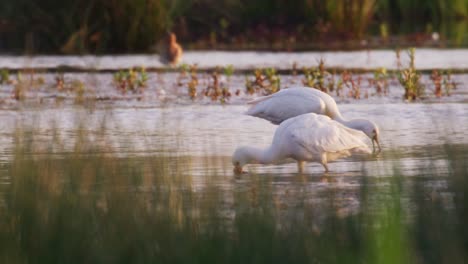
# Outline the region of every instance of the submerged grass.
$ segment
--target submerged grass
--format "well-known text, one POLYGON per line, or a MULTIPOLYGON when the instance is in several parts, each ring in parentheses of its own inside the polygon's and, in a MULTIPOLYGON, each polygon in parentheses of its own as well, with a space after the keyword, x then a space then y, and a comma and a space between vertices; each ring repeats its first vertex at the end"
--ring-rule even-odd
POLYGON ((233 177, 229 175, 206 174, 203 178, 203 184, 196 184, 187 166, 194 161, 186 157, 171 158, 164 156, 138 157, 118 157, 92 143, 92 135, 81 133, 72 150, 53 154, 34 154, 34 131, 23 131, 15 136, 16 145, 12 160, 0 168, 0 179, 9 179, 9 184, 2 186, 2 203, 0 223, 0 262, 5 263, 327 263, 462 263, 467 258, 468 230, 465 224, 467 219, 468 187, 466 176, 468 172, 466 150, 446 146, 446 157, 448 161, 445 168, 430 168, 415 177, 408 177, 395 165, 392 176, 381 178, 360 176, 359 208, 357 212, 343 214, 338 210, 336 193, 331 189, 326 192, 319 206, 310 203, 306 188, 279 195, 272 189, 271 175, 246 175, 246 180, 228 191, 215 182, 221 177, 233 177), (448 191, 442 192, 432 185, 441 181, 446 182, 448 191))

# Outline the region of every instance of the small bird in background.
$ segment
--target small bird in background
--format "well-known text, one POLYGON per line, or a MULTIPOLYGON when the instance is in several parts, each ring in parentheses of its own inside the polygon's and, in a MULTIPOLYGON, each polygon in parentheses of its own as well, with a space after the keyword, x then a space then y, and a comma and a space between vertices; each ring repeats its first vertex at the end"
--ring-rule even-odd
POLYGON ((160 58, 162 63, 171 65, 172 66, 177 65, 180 60, 182 56, 183 51, 181 46, 177 43, 176 35, 174 33, 170 32, 166 40, 163 44, 160 51, 160 58))

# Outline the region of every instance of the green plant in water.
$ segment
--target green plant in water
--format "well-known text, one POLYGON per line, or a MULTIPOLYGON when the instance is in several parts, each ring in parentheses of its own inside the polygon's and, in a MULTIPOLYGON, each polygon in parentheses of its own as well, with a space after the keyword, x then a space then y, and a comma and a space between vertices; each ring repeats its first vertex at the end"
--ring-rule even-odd
POLYGON ((250 80, 247 76, 245 84, 246 88, 246 92, 249 94, 252 94, 256 92, 262 92, 262 94, 266 95, 274 93, 280 90, 280 78, 276 71, 276 69, 272 68, 268 68, 263 70, 257 68, 254 72, 254 80, 250 80))
POLYGON ((124 70, 114 73, 113 79, 115 86, 123 92, 130 91, 135 93, 140 92, 147 86, 148 76, 147 72, 146 72, 145 68, 140 68, 138 69, 130 69, 126 71, 124 70))
POLYGON ((452 90, 456 88, 456 83, 452 80, 450 71, 447 71, 444 75, 444 71, 433 70, 433 71, 430 77, 434 87, 434 95, 437 97, 442 97, 445 90, 445 95, 449 96, 450 95, 452 90))
POLYGON ((219 102, 223 104, 225 104, 230 98, 232 94, 231 93, 228 87, 219 82, 219 75, 217 71, 214 71, 211 76, 213 81, 207 88, 204 93, 206 97, 210 97, 212 101, 216 101, 219 97, 219 102))
POLYGON ((75 98, 75 102, 77 103, 81 103, 84 101, 85 87, 84 83, 82 81, 78 80, 73 80, 70 85, 71 85, 71 89, 75 92, 76 97, 75 98))
POLYGON ((405 91, 404 98, 411 101, 419 98, 424 95, 424 85, 420 82, 421 74, 416 70, 415 65, 415 48, 411 48, 408 53, 410 59, 410 63, 408 68, 400 71, 398 75, 398 79, 401 85, 404 87, 405 91))
POLYGON ((255 93, 255 88, 253 83, 249 78, 248 76, 245 76, 245 89, 246 93, 251 95, 255 93))
POLYGON ((230 79, 232 76, 234 72, 234 68, 233 65, 229 64, 231 65, 226 66, 224 69, 224 74, 227 76, 227 80, 230 81, 230 79))
POLYGON ((141 68, 139 72, 138 70, 137 87, 146 87, 147 85, 148 78, 148 74, 145 69, 146 68, 141 68))
MULTIPOLYGON (((179 74, 176 80, 177 80, 177 85, 179 86, 183 86, 184 83, 183 82, 187 77, 188 71, 190 70, 191 66, 187 64, 184 63, 180 65, 178 69, 179 74)), ((195 64, 194 66, 196 66, 195 64)))
POLYGON ((199 81, 198 82, 197 69, 197 65, 196 64, 189 66, 190 74, 190 76, 191 78, 187 85, 188 87, 188 92, 191 99, 193 100, 196 98, 197 94, 197 88, 199 81))
POLYGON ((0 84, 7 84, 11 83, 10 78, 10 74, 8 70, 9 69, 3 69, 1 70, 0 71, 0 84))
POLYGON ((336 83, 336 94, 339 98, 342 95, 343 87, 344 84, 342 79, 340 77, 336 83))
POLYGON ((360 91, 361 85, 361 78, 359 77, 356 79, 354 79, 352 73, 348 71, 344 71, 341 76, 341 83, 346 86, 349 90, 348 91, 348 96, 355 99, 360 99, 361 97, 361 89, 360 91))
POLYGON ((450 70, 447 70, 445 75, 444 76, 443 81, 443 85, 445 88, 446 95, 448 96, 450 95, 452 90, 457 88, 457 84, 454 80, 453 82, 451 72, 450 70))
POLYGON ((388 76, 387 69, 383 67, 376 70, 373 75, 373 79, 370 79, 370 84, 374 86, 376 90, 376 93, 379 95, 383 94, 386 95, 388 94, 388 76))
POLYGON ((280 89, 280 78, 276 71, 276 69, 272 68, 269 68, 265 69, 265 74, 269 84, 266 88, 266 93, 269 94, 275 93, 279 91, 280 89))
POLYGON ((125 71, 121 70, 115 73, 114 73, 113 77, 113 81, 114 83, 119 89, 124 90, 126 89, 126 82, 127 76, 126 78, 127 73, 125 71))
POLYGON ((328 88, 330 87, 325 84, 325 82, 326 76, 330 75, 325 69, 325 62, 322 58, 321 60, 320 58, 318 67, 310 68, 303 68, 304 77, 303 81, 303 85, 315 88, 328 93, 328 88))
POLYGON ((181 76, 184 77, 186 76, 191 67, 191 66, 185 63, 181 64, 179 67, 179 71, 181 76))

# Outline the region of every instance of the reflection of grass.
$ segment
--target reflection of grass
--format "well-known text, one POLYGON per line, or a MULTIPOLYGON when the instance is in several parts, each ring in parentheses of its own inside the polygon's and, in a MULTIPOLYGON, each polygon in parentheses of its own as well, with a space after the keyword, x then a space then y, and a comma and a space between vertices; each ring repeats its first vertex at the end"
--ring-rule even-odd
POLYGON ((33 156, 35 142, 31 137, 34 133, 18 134, 15 139, 16 145, 13 160, 5 167, 0 167, 1 179, 11 179, 11 184, 2 188, 5 205, 1 208, 0 229, 0 258, 3 263, 193 263, 242 263, 246 262, 267 263, 442 263, 462 263, 467 256, 466 247, 468 234, 466 226, 468 198, 466 151, 447 147, 446 156, 448 163, 445 168, 430 169, 421 172, 419 177, 404 178, 405 174, 396 167, 392 177, 380 179, 363 177, 361 191, 357 193, 361 207, 357 213, 343 214, 340 210, 339 200, 333 188, 324 193, 319 204, 309 203, 307 192, 312 191, 300 183, 294 191, 282 190, 278 193, 273 190, 270 177, 251 175, 245 176, 249 181, 227 191, 211 181, 227 175, 208 175, 202 188, 194 188, 192 180, 183 164, 191 163, 189 159, 161 157, 138 158, 113 156, 105 146, 97 147, 91 141, 92 136, 81 131, 72 152, 58 156, 49 155, 33 156), (444 194, 430 183, 447 180, 448 189, 444 194), (448 169, 448 177, 438 174, 448 169), (386 181, 375 187, 375 181, 386 181))

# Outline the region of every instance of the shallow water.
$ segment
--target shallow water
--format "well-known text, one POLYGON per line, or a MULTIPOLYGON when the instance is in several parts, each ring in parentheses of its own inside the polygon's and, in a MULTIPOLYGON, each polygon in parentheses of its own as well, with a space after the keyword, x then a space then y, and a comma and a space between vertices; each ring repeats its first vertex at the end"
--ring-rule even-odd
MULTIPOLYGON (((220 83, 228 85, 232 93, 239 89, 241 94, 231 97, 225 104, 202 96, 202 89, 208 85, 211 77, 207 75, 200 75, 199 94, 193 101, 189 98, 185 84, 189 77, 183 78, 180 86, 173 81, 181 77, 175 73, 150 75, 149 84, 142 93, 121 93, 112 83, 112 74, 78 74, 66 73, 65 82, 75 79, 81 79, 86 85, 85 100, 76 103, 77 95, 71 90, 58 91, 54 86, 54 74, 43 74, 45 84, 28 89, 22 101, 13 100, 14 84, 1 85, 0 94, 0 164, 6 168, 15 157, 18 144, 31 144, 26 155, 34 158, 51 157, 60 158, 68 153, 85 152, 120 158, 134 158, 142 161, 142 167, 152 166, 143 160, 149 157, 164 157, 185 177, 190 180, 191 189, 204 190, 208 182, 230 192, 249 187, 253 174, 270 182, 274 194, 287 200, 284 194, 288 192, 305 192, 312 203, 321 203, 323 192, 332 190, 338 194, 340 207, 344 212, 355 211, 359 205, 359 192, 364 178, 377 179, 373 182, 377 185, 386 184, 386 177, 394 174, 394 169, 398 168, 405 176, 423 176, 431 170, 437 170, 439 176, 448 174, 446 146, 462 150, 468 148, 468 94, 466 87, 468 75, 453 75, 459 87, 448 96, 437 98, 428 92, 428 97, 421 101, 410 103, 402 100, 403 91, 395 79, 391 79, 388 95, 377 95, 373 87, 363 85, 362 99, 349 98, 345 89, 340 95, 333 93, 342 114, 346 119, 365 118, 375 121, 380 127, 383 151, 379 156, 355 157, 339 160, 330 164, 331 173, 325 178, 322 166, 316 163, 308 163, 304 175, 298 175, 296 163, 290 159, 273 165, 248 165, 249 174, 235 177, 232 172, 231 156, 236 147, 243 145, 265 147, 270 144, 276 127, 265 120, 243 115, 247 108, 246 102, 258 96, 244 93, 244 76, 234 75, 230 80, 222 79, 220 83)), ((282 86, 301 85, 301 76, 282 76, 282 86)), ((438 179, 427 184, 443 192, 447 188, 445 180, 438 179)), ((8 186, 11 180, 7 170, 1 184, 8 186)), ((428 75, 422 78, 429 84, 428 75)), ((364 73, 362 79, 370 77, 364 73)))
MULTIPOLYGON (((95 108, 91 110, 78 106, 53 107, 45 109, 4 110, 0 112, 2 123, 0 127, 3 160, 8 160, 14 147, 12 139, 17 131, 30 129, 34 131, 33 138, 38 149, 47 148, 56 140, 60 142, 64 151, 74 144, 79 134, 84 131, 94 139, 95 143, 110 146, 118 155, 153 155, 157 153, 178 156, 182 155, 199 157, 210 156, 228 158, 237 146, 243 145, 268 146, 277 127, 264 120, 244 115, 247 105, 174 105, 169 107, 141 108, 137 107, 95 108)), ((418 156, 417 163, 425 156, 428 158, 437 157, 437 147, 445 144, 462 145, 468 143, 468 104, 458 103, 421 104, 417 103, 367 104, 340 104, 342 115, 350 119, 364 117, 374 121, 380 126, 382 144, 384 151, 380 157, 364 163, 371 168, 391 157, 390 153, 395 152, 404 157, 418 156)), ((284 166, 252 166, 256 168, 281 169, 284 166)), ((310 169, 320 171, 322 167, 311 164, 310 169)), ((344 169, 337 161, 336 168, 344 169)))
MULTIPOLYGON (((55 74, 37 74, 30 78, 43 78, 43 84, 32 84, 24 91, 24 98, 21 102, 13 98, 15 84, 0 84, 0 141, 2 145, 0 159, 6 161, 11 158, 15 143, 12 139, 17 131, 34 130, 33 140, 39 152, 70 151, 80 133, 86 132, 96 144, 111 149, 112 153, 123 156, 136 155, 153 155, 158 153, 175 156, 220 157, 224 160, 223 166, 230 167, 229 159, 236 146, 245 145, 268 146, 277 127, 264 120, 244 115, 247 108, 246 102, 261 95, 245 93, 245 76, 235 75, 228 79, 224 76, 220 76, 220 87, 228 87, 232 95, 224 104, 202 95, 212 80, 210 75, 200 73, 196 99, 190 99, 186 86, 190 78, 176 73, 150 74, 147 86, 142 93, 122 92, 113 85, 112 74, 84 74, 65 73, 65 88, 59 91, 55 86, 55 74), (78 96, 71 84, 75 80, 82 80, 85 88, 83 99, 77 103, 78 96)), ((379 158, 371 158, 363 163, 350 160, 333 164, 335 171, 344 172, 352 169, 360 169, 361 164, 373 174, 380 174, 376 170, 389 164, 393 152, 403 157, 399 162, 408 163, 410 167, 421 166, 437 155, 438 148, 444 144, 461 145, 468 143, 468 93, 467 87, 468 75, 464 74, 453 75, 452 79, 458 87, 450 92, 450 96, 436 97, 431 93, 433 87, 428 75, 423 76, 423 82, 427 85, 425 99, 418 102, 408 103, 403 100, 403 90, 395 78, 389 78, 388 95, 379 94, 365 81, 373 75, 364 74, 353 76, 361 79, 361 100, 348 96, 349 88, 345 87, 339 94, 335 91, 330 93, 335 98, 344 117, 348 119, 365 118, 375 121, 380 127, 384 151, 379 158)), ((295 164, 276 166, 250 166, 260 172, 294 172, 295 164)), ((302 86, 302 76, 282 75, 281 80, 282 87, 302 86)), ((321 167, 312 163, 308 168, 313 172, 321 172, 321 167)), ((30 75, 24 75, 27 86, 30 75)))
MULTIPOLYGON (((309 67, 318 65, 319 59, 324 59, 327 66, 332 67, 371 69, 381 67, 389 69, 397 69, 398 64, 394 50, 363 50, 363 51, 321 52, 257 52, 191 51, 184 52, 181 63, 190 64, 197 64, 200 69, 213 68, 217 66, 233 65, 235 69, 254 69, 260 67, 273 67, 279 69, 291 69, 294 62, 300 67, 309 67)), ((166 66, 160 62, 158 55, 143 55, 96 56, 0 56, 0 68, 20 69, 25 68, 53 68, 61 66, 88 69, 95 69, 108 70, 135 67, 162 68, 166 66)), ((423 48, 416 51, 416 68, 421 69, 468 69, 468 49, 429 49, 423 48)), ((403 66, 408 64, 408 59, 404 51, 401 54, 401 62, 403 66)))
MULTIPOLYGON (((219 255, 231 256, 232 263, 253 256, 270 256, 272 252, 303 253, 297 258, 318 260, 337 257, 336 262, 358 253, 369 256, 354 246, 370 243, 370 253, 379 254, 387 249, 375 249, 371 236, 387 241, 398 241, 391 236, 419 226, 425 234, 437 229, 450 246, 444 251, 439 245, 441 237, 408 236, 406 243, 414 239, 424 246, 429 242, 446 257, 457 259, 451 243, 464 235, 460 231, 448 232, 467 221, 458 219, 456 188, 464 188, 464 171, 454 173, 457 162, 465 165, 468 158, 468 75, 453 75, 458 87, 448 96, 437 98, 429 92, 427 97, 416 102, 404 102, 402 88, 391 78, 388 95, 377 95, 373 87, 363 85, 361 99, 352 99, 345 88, 339 96, 332 92, 345 119, 365 118, 375 121, 380 127, 383 152, 377 156, 351 157, 328 164, 331 172, 325 175, 322 166, 316 163, 307 163, 304 173, 298 175, 296 163, 291 159, 270 165, 248 165, 246 174, 237 176, 232 173, 231 155, 239 145, 266 147, 272 140, 276 127, 264 120, 244 115, 248 101, 258 96, 244 93, 244 76, 233 75, 231 80, 221 79, 222 85, 228 85, 234 95, 224 103, 204 97, 203 90, 210 82, 210 75, 200 76, 199 95, 193 100, 189 98, 186 86, 187 78, 176 84, 178 73, 152 74, 143 93, 123 93, 114 86, 111 74, 68 74, 64 77, 67 84, 79 78, 86 84, 84 98, 79 98, 73 89, 58 90, 54 85, 54 74, 43 74, 44 84, 28 87, 22 100, 13 99, 15 84, 0 84, 0 243, 7 246, 0 254, 9 263, 65 263, 106 263, 127 260, 134 263, 171 262, 220 262, 219 255), (398 226, 386 232, 375 231, 373 224, 384 229, 397 218, 396 223, 414 221, 414 226, 398 226), (274 244, 281 245, 279 249, 272 249, 274 244), (454 184, 460 174, 460 184, 454 184)), ((281 76, 283 86, 300 85, 302 76, 281 76)), ((425 254, 431 256, 434 251, 429 248, 425 254)), ((393 251, 387 254, 394 256, 402 253, 393 251)), ((417 252, 418 246, 413 245, 412 251, 417 252)))

